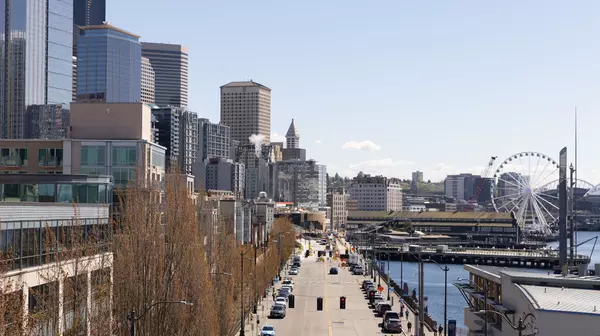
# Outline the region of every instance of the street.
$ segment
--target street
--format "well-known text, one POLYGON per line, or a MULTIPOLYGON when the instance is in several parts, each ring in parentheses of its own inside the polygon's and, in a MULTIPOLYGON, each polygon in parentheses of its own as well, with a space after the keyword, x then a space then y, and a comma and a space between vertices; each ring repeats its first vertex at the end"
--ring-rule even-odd
MULTIPOLYGON (((315 251, 314 255, 307 258, 302 257, 302 266, 298 275, 292 276, 285 276, 294 279, 295 308, 287 308, 287 316, 283 319, 267 319, 268 310, 272 304, 272 299, 270 295, 264 311, 260 311, 261 324, 271 324, 276 327, 277 335, 284 336, 350 336, 383 335, 379 326, 382 321, 381 317, 376 317, 374 312, 368 306, 364 294, 359 287, 364 277, 351 275, 346 268, 339 268, 339 275, 328 275, 330 267, 337 267, 339 262, 317 262, 316 251, 325 249, 325 247, 314 242, 310 245, 315 251), (341 310, 339 306, 341 295, 346 296, 346 310, 341 310), (323 311, 317 311, 317 297, 323 297, 323 311)), ((281 287, 278 282, 276 288, 281 287)))

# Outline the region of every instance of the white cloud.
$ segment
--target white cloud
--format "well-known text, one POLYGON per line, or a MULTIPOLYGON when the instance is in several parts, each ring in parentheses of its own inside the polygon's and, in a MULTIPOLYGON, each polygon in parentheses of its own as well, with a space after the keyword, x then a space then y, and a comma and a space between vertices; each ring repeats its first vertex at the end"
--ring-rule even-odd
POLYGON ((323 142, 320 140, 315 140, 316 145, 317 144, 321 144, 323 142))
POLYGON ((271 134, 270 139, 271 142, 284 142, 284 144, 286 140, 285 136, 277 134, 279 133, 275 133, 277 132, 271 134))
POLYGON ((381 150, 381 146, 380 146, 369 140, 366 140, 362 141, 349 141, 345 143, 342 147, 342 149, 347 149, 365 151, 377 151, 381 150))

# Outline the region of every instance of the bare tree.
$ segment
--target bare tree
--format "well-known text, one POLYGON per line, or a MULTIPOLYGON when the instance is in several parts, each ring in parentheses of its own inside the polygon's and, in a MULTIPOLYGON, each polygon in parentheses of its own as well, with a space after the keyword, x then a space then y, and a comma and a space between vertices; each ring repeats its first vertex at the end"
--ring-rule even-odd
POLYGON ((139 320, 135 321, 137 335, 218 335, 217 313, 213 305, 213 292, 211 286, 207 254, 198 227, 195 208, 190 198, 185 184, 176 173, 168 173, 165 179, 165 193, 161 195, 160 189, 148 188, 148 184, 138 183, 128 186, 121 198, 122 207, 117 225, 120 231, 115 239, 114 300, 118 332, 123 335, 130 324, 126 319, 130 312, 135 311, 139 320), (172 304, 166 302, 176 302, 186 300, 193 302, 193 306, 172 304))

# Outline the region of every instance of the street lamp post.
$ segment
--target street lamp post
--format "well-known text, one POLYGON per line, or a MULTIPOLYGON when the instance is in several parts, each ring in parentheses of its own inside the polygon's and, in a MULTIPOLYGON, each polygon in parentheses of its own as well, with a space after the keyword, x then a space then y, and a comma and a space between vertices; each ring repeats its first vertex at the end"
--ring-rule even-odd
MULTIPOLYGON (((529 317, 533 318, 535 321, 535 317, 532 313, 527 313, 524 317, 520 317, 516 326, 508 319, 508 317, 496 311, 492 310, 480 310, 479 312, 484 314, 487 315, 488 313, 492 313, 497 315, 503 318, 509 325, 513 330, 518 331, 518 336, 522 336, 523 332, 527 327, 528 326, 524 325, 524 321, 529 317)), ((535 327, 533 331, 535 336, 536 335, 538 331, 535 327)))
POLYGON ((247 253, 251 251, 252 250, 248 250, 245 252, 241 251, 240 253, 241 265, 241 277, 240 298, 241 311, 240 332, 240 336, 245 336, 245 330, 244 326, 245 322, 244 301, 244 257, 247 253))
POLYGON ((391 284, 390 267, 390 251, 388 251, 387 257, 387 277, 388 281, 387 296, 387 301, 391 300, 390 299, 390 288, 391 284))
POLYGON ((444 282, 445 286, 444 291, 444 336, 448 335, 447 334, 447 286, 448 288, 447 282, 447 278, 449 269, 447 265, 443 265, 445 266, 443 267, 434 260, 430 259, 428 259, 424 261, 427 261, 432 262, 438 266, 445 273, 444 282))
POLYGON ((158 305, 173 304, 181 304, 191 306, 193 305, 193 303, 185 300, 182 300, 178 301, 161 301, 153 303, 145 309, 145 310, 141 315, 137 316, 136 317, 136 313, 133 309, 129 314, 128 319, 130 322, 130 336, 135 336, 135 322, 144 318, 144 317, 149 310, 158 305))

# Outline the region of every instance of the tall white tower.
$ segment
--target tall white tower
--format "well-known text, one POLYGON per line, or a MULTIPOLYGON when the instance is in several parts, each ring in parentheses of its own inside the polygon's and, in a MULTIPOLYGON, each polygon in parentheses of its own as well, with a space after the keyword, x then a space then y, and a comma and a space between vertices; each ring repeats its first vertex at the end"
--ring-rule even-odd
POLYGON ((299 133, 295 125, 294 119, 292 119, 291 123, 288 130, 286 134, 286 148, 289 149, 294 149, 299 148, 299 140, 300 138, 299 133))

